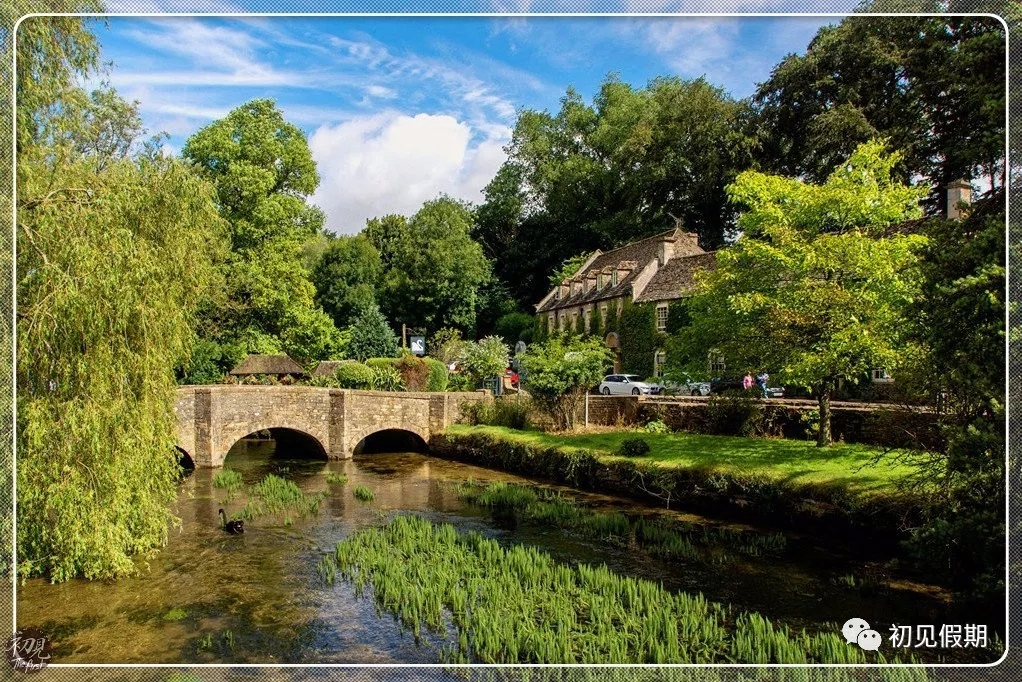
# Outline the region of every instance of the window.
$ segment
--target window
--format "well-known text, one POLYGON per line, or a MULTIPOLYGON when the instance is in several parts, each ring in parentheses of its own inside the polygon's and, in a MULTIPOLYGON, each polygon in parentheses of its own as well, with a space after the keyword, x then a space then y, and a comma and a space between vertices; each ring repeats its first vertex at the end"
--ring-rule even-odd
POLYGON ((612 273, 612 286, 617 286, 618 284, 618 273, 615 269, 612 273))
POLYGON ((571 328, 574 333, 578 328, 578 316, 579 314, 577 310, 572 312, 571 328))
POLYGON ((726 364, 722 355, 711 350, 708 360, 709 368, 712 375, 717 376, 721 375, 726 368, 726 364))
POLYGON ((668 303, 657 304, 656 311, 656 329, 661 332, 666 331, 668 316, 668 303))
POLYGON ((888 383, 893 381, 892 377, 888 375, 885 369, 874 369, 871 373, 873 382, 878 383, 888 383))
POLYGON ((584 329, 586 333, 590 332, 591 326, 591 309, 586 308, 583 314, 584 318, 584 329))
POLYGON ((567 320, 566 315, 563 311, 559 316, 559 331, 565 331, 567 324, 567 320))
POLYGON ((607 318, 608 308, 607 304, 602 304, 600 307, 601 323, 604 328, 606 328, 607 322, 607 318))
POLYGON ((664 367, 666 363, 666 353, 663 351, 656 351, 654 358, 654 375, 657 377, 662 377, 664 373, 664 367))
POLYGON ((603 274, 598 272, 597 277, 597 290, 601 290, 603 287, 604 283, 603 274))
POLYGON ((556 317, 554 313, 550 313, 548 317, 548 333, 554 333, 556 317))

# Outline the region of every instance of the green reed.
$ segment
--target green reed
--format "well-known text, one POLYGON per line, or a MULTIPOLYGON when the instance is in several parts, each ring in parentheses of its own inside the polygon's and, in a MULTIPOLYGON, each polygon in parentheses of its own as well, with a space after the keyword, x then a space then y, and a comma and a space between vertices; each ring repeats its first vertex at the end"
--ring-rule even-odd
POLYGON ((331 472, 326 475, 326 482, 331 485, 347 485, 349 478, 344 474, 331 472))
POLYGON ((221 499, 224 503, 229 502, 234 499, 241 488, 243 482, 240 472, 225 468, 213 475, 212 482, 214 488, 226 490, 226 495, 221 499))
MULTIPOLYGON (((619 512, 603 513, 590 510, 555 492, 514 483, 498 482, 484 486, 468 481, 456 486, 460 499, 485 508, 498 515, 513 516, 517 519, 553 525, 586 535, 612 540, 624 545, 633 540, 654 555, 666 558, 698 559, 700 555, 693 542, 709 546, 727 546, 730 550, 754 557, 779 554, 786 548, 786 538, 782 534, 764 535, 723 528, 700 528, 687 524, 669 525, 662 521, 651 521, 640 517, 632 521, 619 512)), ((722 564, 724 555, 717 553, 710 558, 722 564)))
POLYGON ((374 491, 367 487, 359 485, 354 487, 353 491, 353 496, 357 499, 364 502, 369 502, 375 500, 375 495, 374 491))
POLYGON ((619 663, 804 662, 863 663, 877 658, 845 643, 836 624, 833 633, 812 635, 775 626, 758 614, 733 614, 730 607, 708 601, 700 594, 672 593, 653 582, 618 576, 604 566, 565 566, 537 549, 520 545, 507 548, 474 532, 461 534, 448 524, 437 525, 417 516, 397 516, 381 528, 364 528, 337 545, 335 552, 321 560, 318 570, 328 583, 338 575, 353 584, 357 597, 365 594, 368 586, 379 609, 390 613, 420 641, 423 630, 447 636, 445 623, 451 622, 456 630, 441 653, 442 660, 490 663, 619 663))

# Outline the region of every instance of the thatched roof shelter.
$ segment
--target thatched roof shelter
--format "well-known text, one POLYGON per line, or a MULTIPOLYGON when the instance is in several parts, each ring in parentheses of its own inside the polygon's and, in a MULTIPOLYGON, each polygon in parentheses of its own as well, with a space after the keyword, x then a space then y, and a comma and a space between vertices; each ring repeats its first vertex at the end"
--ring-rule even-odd
POLYGON ((323 361, 319 362, 312 372, 312 376, 331 376, 337 369, 341 365, 353 362, 353 360, 335 360, 331 361, 323 361))
POLYGON ((287 355, 254 355, 249 355, 230 372, 231 375, 271 375, 284 376, 288 375, 299 376, 305 376, 303 368, 295 361, 287 355))

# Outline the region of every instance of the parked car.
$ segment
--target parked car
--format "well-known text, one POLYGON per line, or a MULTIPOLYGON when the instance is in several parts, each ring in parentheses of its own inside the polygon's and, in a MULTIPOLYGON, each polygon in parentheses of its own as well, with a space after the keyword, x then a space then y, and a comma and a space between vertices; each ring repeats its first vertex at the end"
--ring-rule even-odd
POLYGON ((607 375, 599 385, 598 392, 604 395, 631 395, 650 394, 654 392, 654 386, 644 381, 642 377, 637 375, 613 374, 607 375))
POLYGON ((709 395, 711 390, 710 383, 694 381, 678 383, 679 382, 663 381, 657 388, 656 394, 667 395, 681 395, 700 396, 709 395))

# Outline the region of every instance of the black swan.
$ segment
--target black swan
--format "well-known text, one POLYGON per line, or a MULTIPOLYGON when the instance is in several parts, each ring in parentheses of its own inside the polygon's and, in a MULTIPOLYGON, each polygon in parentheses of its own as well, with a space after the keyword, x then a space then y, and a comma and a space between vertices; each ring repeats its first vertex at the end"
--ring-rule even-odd
POLYGON ((226 532, 232 534, 240 534, 244 533, 244 520, 237 520, 227 521, 224 510, 221 508, 218 512, 220 519, 221 525, 226 532))

